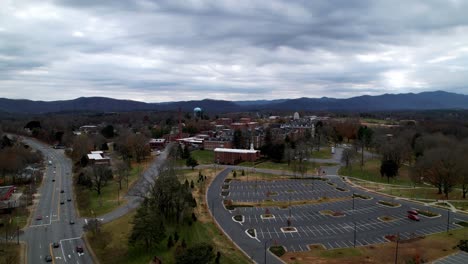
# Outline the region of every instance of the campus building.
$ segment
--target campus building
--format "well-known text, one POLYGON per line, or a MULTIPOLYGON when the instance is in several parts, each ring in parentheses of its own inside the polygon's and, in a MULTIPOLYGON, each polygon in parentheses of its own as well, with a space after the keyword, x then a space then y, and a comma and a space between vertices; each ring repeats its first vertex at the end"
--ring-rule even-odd
POLYGON ((252 149, 242 149, 222 148, 218 148, 214 149, 215 157, 215 162, 219 164, 227 164, 231 165, 240 163, 246 161, 250 162, 254 162, 258 160, 260 157, 260 151, 258 150, 253 149, 253 144, 251 148, 252 149))
POLYGON ((104 155, 103 151, 91 151, 91 153, 87 155, 88 160, 94 165, 110 165, 110 158, 104 155))

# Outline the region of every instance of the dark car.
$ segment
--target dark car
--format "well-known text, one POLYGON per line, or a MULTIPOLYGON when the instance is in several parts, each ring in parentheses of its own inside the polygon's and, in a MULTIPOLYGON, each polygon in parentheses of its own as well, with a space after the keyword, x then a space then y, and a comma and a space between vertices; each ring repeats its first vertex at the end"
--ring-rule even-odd
POLYGON ((76 246, 76 252, 79 253, 83 253, 84 251, 84 250, 82 246, 76 246))
POLYGON ((416 221, 420 221, 420 218, 416 215, 412 214, 408 214, 408 216, 407 217, 412 220, 416 221))
POLYGON ((55 182, 55 179, 52 179, 52 182, 55 182))
POLYGON ((63 200, 59 203, 63 205, 65 202, 63 200))
POLYGON ((42 220, 43 219, 42 215, 37 215, 36 218, 36 220, 42 220))
POLYGON ((55 242, 52 244, 53 248, 57 248, 61 245, 57 242, 55 242))
POLYGON ((415 210, 408 210, 407 213, 409 214, 418 215, 419 213, 415 210))
POLYGON ((67 201, 70 202, 73 200, 71 198, 67 198, 67 201))
POLYGON ((45 255, 45 261, 48 262, 52 262, 52 256, 51 255, 47 255, 46 257, 45 255))
POLYGON ((71 225, 75 224, 74 220, 70 220, 69 223, 71 225))
POLYGON ((64 190, 61 190, 60 193, 64 193, 64 190))

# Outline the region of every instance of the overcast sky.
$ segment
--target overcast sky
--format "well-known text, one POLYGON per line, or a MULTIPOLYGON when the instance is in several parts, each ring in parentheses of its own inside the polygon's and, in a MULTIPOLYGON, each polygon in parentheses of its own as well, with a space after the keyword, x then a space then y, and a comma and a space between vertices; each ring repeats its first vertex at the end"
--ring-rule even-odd
POLYGON ((83 96, 102 96, 152 102, 187 100, 208 98, 235 100, 248 100, 327 96, 340 98, 368 94, 418 92, 433 90, 443 90, 468 94, 468 1, 458 0, 364 1, 220 0, 208 1, 170 0, 166 1, 148 0, 0 0, 0 97, 46 100, 70 99, 83 96))

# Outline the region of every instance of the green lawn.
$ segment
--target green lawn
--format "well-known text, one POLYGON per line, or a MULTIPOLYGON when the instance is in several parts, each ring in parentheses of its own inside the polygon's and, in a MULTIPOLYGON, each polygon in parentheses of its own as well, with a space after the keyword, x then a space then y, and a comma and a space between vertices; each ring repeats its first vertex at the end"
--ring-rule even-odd
MULTIPOLYGON (((172 235, 176 229, 180 237, 178 242, 173 248, 167 249, 167 238, 160 242, 159 246, 147 252, 142 246, 129 246, 128 240, 132 227, 132 222, 135 212, 126 215, 103 226, 103 231, 101 235, 94 237, 91 233, 87 233, 87 237, 90 238, 90 242, 93 249, 101 263, 132 264, 148 263, 155 255, 162 259, 163 263, 174 263, 174 256, 176 248, 184 238, 188 247, 197 243, 204 242, 212 244, 215 248, 215 253, 220 250, 221 254, 221 263, 226 264, 249 263, 248 259, 219 231, 206 211, 206 207, 202 206, 204 202, 204 193, 200 191, 201 185, 195 182, 198 177, 198 170, 178 170, 179 179, 182 183, 186 179, 189 181, 194 180, 195 186, 193 193, 198 205, 196 212, 199 220, 195 222, 190 226, 187 224, 181 224, 177 226, 173 223, 166 223, 167 232, 167 236, 172 235)), ((200 171, 210 179, 215 175, 214 169, 205 169, 200 171)))
MULTIPOLYGON (((284 162, 280 163, 278 163, 270 161, 267 161, 256 164, 254 168, 267 169, 285 171, 289 171, 289 172, 293 171, 293 166, 291 163, 288 167, 288 164, 284 162)), ((314 170, 320 166, 333 166, 338 164, 332 163, 320 163, 308 162, 308 173, 313 173, 313 169, 314 170)), ((252 162, 243 162, 239 164, 237 166, 252 167, 255 165, 252 162)))
POLYGON ((191 156, 198 161, 199 164, 213 164, 214 162, 214 151, 208 150, 195 150, 191 152, 191 156))
POLYGON ((329 146, 325 147, 321 147, 320 150, 321 151, 315 151, 317 150, 312 151, 311 156, 311 158, 322 159, 330 159, 332 158, 331 147, 327 147, 329 146))
POLYGON ((454 206, 456 206, 454 207, 460 210, 464 210, 467 211, 468 209, 468 200, 465 202, 449 202, 454 206))
MULTIPOLYGON (((111 180, 102 188, 100 197, 98 196, 96 191, 85 188, 80 186, 76 186, 77 205, 81 216, 84 217, 90 217, 94 216, 93 213, 97 216, 105 214, 126 203, 126 200, 123 198, 128 190, 125 179, 122 183, 122 190, 120 190, 119 201, 117 197, 118 193, 118 183, 111 180)), ((140 164, 134 164, 129 177, 129 188, 138 179, 138 175, 142 173, 144 169, 149 163, 142 163, 140 164)))
MULTIPOLYGON (((178 228, 179 240, 175 246, 170 249, 167 248, 167 238, 162 241, 159 246, 147 252, 143 247, 128 246, 128 237, 131 232, 133 218, 136 213, 132 213, 109 223, 105 224, 100 235, 94 237, 91 233, 87 233, 91 246, 99 259, 100 263, 133 264, 148 263, 155 255, 162 259, 163 263, 174 263, 174 254, 176 248, 184 238, 188 247, 197 243, 204 242, 213 244, 213 240, 225 239, 213 223, 204 223, 197 221, 190 226, 181 224, 178 228)), ((216 247, 215 251, 222 251, 221 263, 226 264, 245 263, 249 263, 247 259, 238 251, 224 241, 224 245, 216 247)), ((167 226, 167 236, 174 234, 175 226, 167 226)))
MULTIPOLYGON (((191 156, 196 160, 197 160, 198 164, 202 165, 207 164, 214 164, 214 152, 210 150, 195 150, 191 152, 191 156)), ((175 166, 179 167, 183 167, 186 166, 186 159, 182 159, 178 158, 175 162, 175 166)))
MULTIPOLYGON (((348 176, 357 178, 369 181, 383 183, 387 183, 387 178, 380 175, 380 168, 381 160, 377 159, 366 160, 362 170, 359 162, 354 164, 349 168, 342 167, 339 171, 339 175, 348 176)), ((413 185, 410 179, 409 170, 409 166, 402 166, 399 171, 399 175, 393 178, 391 178, 389 183, 392 184, 412 186, 413 185)))
MULTIPOLYGON (((438 190, 435 188, 418 188, 414 189, 412 188, 410 189, 385 189, 380 192, 382 192, 393 195, 402 197, 420 199, 428 199, 441 200, 445 199, 445 194, 437 194, 438 190)), ((449 195, 449 199, 458 200, 463 200, 462 193, 460 189, 454 189, 449 195)))

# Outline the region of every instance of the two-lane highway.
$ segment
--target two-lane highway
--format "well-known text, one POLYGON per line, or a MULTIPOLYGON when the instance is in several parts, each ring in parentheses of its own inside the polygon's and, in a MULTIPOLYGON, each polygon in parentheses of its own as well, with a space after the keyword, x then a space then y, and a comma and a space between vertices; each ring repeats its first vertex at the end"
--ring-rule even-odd
POLYGON ((23 141, 35 149, 42 152, 46 160, 47 166, 42 185, 38 190, 38 202, 36 205, 31 224, 27 229, 22 239, 27 242, 27 257, 28 263, 45 263, 47 256, 51 256, 54 263, 93 263, 92 259, 88 252, 82 239, 84 220, 77 218, 74 203, 72 184, 72 165, 70 160, 65 155, 63 150, 54 149, 47 145, 31 139, 24 139, 23 141), (84 253, 78 253, 76 249, 78 245, 84 248, 84 253), (58 243, 58 247, 53 247, 53 243, 58 243))

